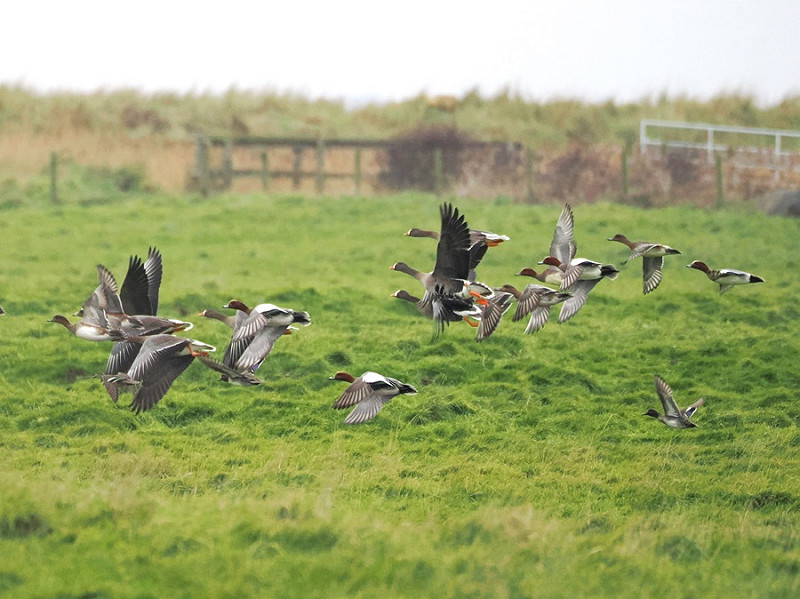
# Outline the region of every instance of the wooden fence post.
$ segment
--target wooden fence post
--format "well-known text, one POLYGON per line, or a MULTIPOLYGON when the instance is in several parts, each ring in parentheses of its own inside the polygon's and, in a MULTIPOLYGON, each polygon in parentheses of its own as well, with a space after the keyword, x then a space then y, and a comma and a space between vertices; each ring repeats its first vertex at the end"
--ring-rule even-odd
POLYGON ((360 195, 361 188, 362 170, 362 163, 361 148, 356 146, 354 157, 355 164, 354 165, 354 177, 355 191, 356 195, 360 195))
POLYGON ((301 172, 303 146, 295 145, 293 149, 294 153, 294 160, 293 183, 293 189, 300 190, 302 173, 301 172))
POLYGON ((716 208, 720 210, 723 206, 724 200, 724 186, 722 168, 722 158, 718 153, 715 158, 716 158, 716 175, 717 197, 716 208))
POLYGON ((209 193, 209 146, 208 137, 199 134, 196 138, 196 175, 200 191, 202 196, 207 197, 209 193))
POLYGON ((233 173, 233 143, 230 138, 225 144, 223 159, 223 171, 224 189, 228 190, 232 187, 233 173))
POLYGON ((527 169, 526 173, 527 191, 527 203, 535 203, 534 184, 534 155, 530 148, 526 148, 527 158, 527 169))
POLYGON ((316 172, 315 176, 316 182, 316 192, 321 195, 324 191, 325 175, 325 141, 320 137, 317 141, 316 152, 316 172))
POLYGON ((622 195, 623 199, 627 199, 629 195, 629 179, 628 156, 628 149, 626 146, 622 151, 621 157, 622 191, 622 195))
POLYGON ((56 152, 51 152, 50 159, 50 199, 53 204, 58 204, 59 200, 57 190, 57 165, 58 161, 56 152))
POLYGON ((433 153, 434 187, 434 191, 437 196, 442 194, 443 186, 443 153, 441 148, 435 148, 433 153))
POLYGON ((262 187, 264 191, 269 191, 270 179, 268 153, 265 151, 261 153, 262 173, 261 172, 262 183, 262 187))

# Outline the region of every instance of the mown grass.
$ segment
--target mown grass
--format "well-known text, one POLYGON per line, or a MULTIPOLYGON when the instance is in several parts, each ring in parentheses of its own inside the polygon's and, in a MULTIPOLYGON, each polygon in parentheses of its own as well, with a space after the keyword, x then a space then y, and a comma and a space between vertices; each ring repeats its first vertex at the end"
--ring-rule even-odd
MULTIPOLYGON (((605 239, 617 232, 667 242, 684 253, 666 260, 664 281, 656 293, 642 296, 640 262, 624 265, 618 281, 600 283, 578 316, 560 327, 554 320, 535 336, 523 336, 524 324, 505 320, 492 338, 478 345, 467 326, 451 326, 433 343, 431 325, 410 306, 388 296, 400 287, 417 292, 415 280, 387 269, 396 259, 429 269, 436 244, 401 236, 411 226, 436 227, 438 199, 408 195, 375 199, 312 199, 255 196, 144 197, 123 203, 8 208, 2 212, 3 259, 0 268, 3 343, 0 349, 0 554, 0 590, 14 597, 303 596, 394 597, 644 597, 679 596, 793 597, 800 591, 798 383, 798 223, 757 214, 677 208, 644 211, 608 203, 576 207, 578 254, 620 265, 626 248, 605 239), (221 385, 210 371, 193 364, 153 411, 137 416, 111 403, 94 375, 105 366, 108 347, 76 339, 46 318, 75 310, 96 283, 94 265, 101 262, 122 278, 130 253, 144 254, 154 244, 165 256, 160 313, 185 318, 236 297, 247 302, 267 301, 311 312, 313 324, 282 340, 259 372, 266 384, 248 390, 221 385), (420 393, 392 401, 370 424, 347 428, 331 405, 343 387, 326 378, 338 369, 381 371, 416 385, 420 393), (659 405, 651 379, 656 372, 670 382, 681 406, 705 396, 694 431, 674 431, 640 414, 659 405), (758 273, 768 282, 720 295, 702 274, 683 267, 694 258, 758 273)), ((537 261, 547 249, 560 206, 521 206, 499 200, 459 202, 473 226, 508 233, 513 241, 490 251, 478 273, 487 283, 521 283, 512 273, 537 261)), ((223 348, 229 331, 219 323, 194 318, 192 336, 223 348)))

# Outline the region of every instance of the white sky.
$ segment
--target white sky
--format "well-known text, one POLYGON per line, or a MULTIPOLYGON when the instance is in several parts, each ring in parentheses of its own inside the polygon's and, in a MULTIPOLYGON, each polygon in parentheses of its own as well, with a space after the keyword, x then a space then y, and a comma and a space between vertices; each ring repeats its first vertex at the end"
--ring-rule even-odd
POLYGON ((39 91, 132 88, 142 91, 223 92, 231 89, 296 93, 313 98, 345 99, 349 104, 406 99, 421 93, 460 95, 475 88, 488 97, 505 88, 535 101, 566 97, 594 101, 634 101, 663 93, 703 99, 724 92, 751 94, 762 104, 773 104, 800 91, 800 0, 587 0, 385 1, 339 0, 219 1, 215 2, 80 0, 65 1, 17 0, 3 8, 0 24, 0 84, 19 84, 39 91))

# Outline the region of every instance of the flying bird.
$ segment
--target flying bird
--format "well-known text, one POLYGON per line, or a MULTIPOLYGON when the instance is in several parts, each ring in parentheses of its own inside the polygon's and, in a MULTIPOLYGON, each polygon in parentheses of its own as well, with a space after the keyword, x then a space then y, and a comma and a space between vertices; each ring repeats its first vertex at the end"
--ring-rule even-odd
POLYGON ((664 414, 659 413, 654 409, 650 409, 643 414, 655 418, 667 426, 674 428, 692 428, 697 426, 690 419, 700 405, 704 404, 704 399, 701 398, 691 405, 683 410, 679 409, 673 396, 672 390, 669 386, 659 375, 655 375, 655 385, 657 393, 663 406, 664 414))
POLYGON ((680 254, 681 252, 664 244, 641 241, 630 241, 624 234, 617 234, 607 240, 621 242, 628 246, 631 250, 629 257, 622 263, 624 264, 638 257, 643 257, 643 293, 647 294, 655 290, 661 282, 662 278, 663 256, 680 254))
MULTIPOLYGON (((546 258, 542 263, 558 269, 565 273, 572 269, 571 273, 578 276, 569 286, 563 287, 567 280, 566 273, 561 282, 561 290, 571 292, 571 297, 564 302, 559 314, 558 323, 561 324, 567 321, 579 311, 585 303, 591 290, 603 279, 615 280, 620 272, 614 265, 605 264, 582 258, 574 258, 571 262, 571 267, 557 263, 557 259, 551 256, 546 258)), ((524 274, 525 270, 519 272, 524 274)))
MULTIPOLYGON (((496 247, 505 241, 509 241, 510 237, 500 234, 493 233, 488 231, 481 230, 469 229, 471 246, 481 242, 485 243, 489 247, 496 247)), ((439 232, 431 230, 426 230, 417 228, 413 228, 404 234, 406 236, 420 238, 426 237, 437 240, 439 239, 439 232)))
MULTIPOLYGON (((510 308, 512 295, 508 293, 493 293, 487 300, 485 304, 464 301, 460 307, 455 302, 451 302, 445 316, 449 322, 463 321, 476 328, 476 341, 480 342, 489 337, 496 329, 503 315, 510 308)), ((429 318, 433 318, 432 304, 425 304, 417 297, 404 290, 396 290, 391 296, 414 304, 423 315, 429 318)))
POLYGON ((165 334, 128 338, 127 344, 135 343, 140 345, 127 371, 107 372, 102 375, 102 380, 111 398, 116 402, 120 391, 130 391, 133 395, 131 409, 137 413, 149 410, 162 399, 174 382, 186 369, 196 357, 206 355, 211 351, 215 351, 214 347, 199 341, 165 334))
POLYGON ((562 324, 575 315, 585 303, 591 290, 604 278, 615 279, 619 271, 612 265, 603 264, 586 258, 576 258, 577 246, 574 240, 574 214, 570 203, 565 203, 558 218, 549 250, 549 255, 538 263, 547 266, 538 272, 531 268, 524 268, 516 274, 532 277, 543 282, 558 285, 561 291, 571 293, 571 297, 565 300, 559 314, 558 323, 562 324))
POLYGON ((705 273, 709 279, 719 285, 719 293, 722 294, 736 285, 765 282, 762 277, 744 271, 733 269, 710 269, 707 264, 701 261, 695 260, 686 267, 699 270, 705 273))
POLYGON ((426 312, 430 309, 435 325, 434 336, 438 335, 448 323, 454 320, 452 312, 466 310, 476 302, 485 305, 489 302, 483 295, 491 295, 491 291, 487 286, 475 282, 471 275, 477 253, 485 252, 486 246, 482 241, 472 246, 468 225, 463 215, 449 203, 445 203, 440 206, 441 225, 434 269, 430 272, 422 272, 403 262, 398 262, 391 266, 392 270, 399 271, 414 277, 424 286, 426 292, 421 300, 420 310, 426 312))
POLYGON ((91 341, 118 341, 124 339, 124 334, 110 325, 106 317, 104 312, 92 309, 88 309, 79 322, 71 323, 66 316, 59 314, 54 315, 48 322, 52 322, 60 324, 76 336, 83 339, 91 341))
POLYGON ((107 329, 110 333, 108 337, 117 340, 119 336, 131 336, 161 334, 167 334, 191 329, 193 325, 186 321, 157 317, 158 299, 163 270, 161 254, 156 248, 151 247, 148 251, 148 258, 144 262, 137 256, 130 256, 128 270, 121 291, 113 275, 104 265, 97 265, 98 285, 84 302, 80 310, 74 313, 81 319, 76 326, 70 324, 66 317, 56 315, 52 321, 58 322, 82 337, 104 340, 107 336, 102 330, 107 329))
MULTIPOLYGON (((117 287, 116 280, 106 268, 98 264, 98 272, 99 286, 94 291, 96 305, 105 310, 109 304, 120 313, 155 316, 158 311, 159 294, 163 271, 162 256, 157 248, 151 246, 148 250, 148 258, 144 261, 138 256, 130 256, 128 269, 124 280, 121 289, 117 287)), ((80 310, 74 314, 81 317, 80 310)))
POLYGON ((524 332, 530 334, 539 330, 545 326, 549 318, 551 307, 567 300, 571 297, 571 293, 558 291, 541 285, 529 284, 521 291, 511 285, 507 284, 500 288, 504 292, 509 293, 517 299, 518 303, 515 313, 512 318, 515 323, 530 314, 529 322, 524 332))
MULTIPOLYGON (((192 323, 175 319, 161 317, 149 312, 128 312, 123 301, 112 273, 103 265, 97 266, 99 284, 83 305, 80 313, 86 319, 102 311, 111 327, 120 331, 124 334, 134 336, 139 335, 168 334, 189 330, 193 327, 192 323), (96 308, 92 311, 87 309, 90 307, 96 308)), ((140 308, 151 310, 154 305, 157 309, 157 289, 155 304, 150 303, 146 305, 139 303, 140 308)), ((137 302, 129 301, 128 305, 135 309, 137 302)))
POLYGON ((234 331, 223 358, 223 364, 239 372, 255 372, 273 349, 275 342, 283 335, 287 333, 291 325, 296 324, 311 325, 311 319, 308 312, 279 307, 269 303, 258 304, 252 310, 238 300, 231 300, 223 307, 237 310, 246 316, 239 322, 235 323, 234 331))
POLYGON ((335 402, 332 408, 341 409, 356 406, 345 419, 345 424, 360 424, 373 419, 387 402, 397 395, 418 392, 413 386, 392 378, 370 371, 365 372, 357 378, 346 372, 340 371, 329 379, 349 382, 350 384, 335 402))

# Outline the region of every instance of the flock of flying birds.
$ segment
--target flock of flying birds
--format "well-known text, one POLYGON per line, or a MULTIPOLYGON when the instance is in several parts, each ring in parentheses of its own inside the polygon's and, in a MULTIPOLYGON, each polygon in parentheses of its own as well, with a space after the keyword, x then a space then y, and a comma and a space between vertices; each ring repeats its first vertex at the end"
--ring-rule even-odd
MULTIPOLYGON (((76 336, 93 342, 108 341, 113 343, 104 373, 99 375, 112 401, 117 402, 121 392, 132 393, 131 409, 137 413, 151 409, 195 359, 220 374, 220 380, 243 387, 261 384, 255 373, 282 336, 312 323, 309 313, 263 303, 251 308, 235 299, 223 306, 236 312, 228 315, 207 308, 199 316, 219 320, 233 330, 221 361, 209 356, 216 348, 203 342, 174 334, 192 329, 190 322, 157 316, 159 293, 163 271, 161 253, 150 247, 146 260, 132 256, 121 288, 108 268, 97 265, 98 285, 75 314, 80 319, 72 324, 64 315, 56 315, 49 321, 61 324, 76 336)), ((476 328, 476 342, 490 337, 514 301, 518 302, 512 321, 529 318, 525 333, 537 332, 548 322, 551 307, 562 304, 557 322, 562 323, 573 317, 586 302, 590 291, 603 279, 615 279, 620 272, 612 265, 575 257, 577 247, 573 239, 574 217, 570 205, 565 203, 557 222, 548 256, 539 262, 544 269, 523 268, 517 274, 532 277, 553 287, 532 283, 520 291, 509 284, 496 288, 476 280, 476 270, 488 249, 510 239, 506 236, 470 228, 463 214, 449 203, 440 205, 441 226, 439 232, 411 228, 406 236, 438 239, 435 264, 431 272, 421 272, 400 261, 390 268, 415 277, 425 289, 421 299, 401 289, 392 296, 414 303, 419 311, 434 322, 434 336, 440 334, 449 323, 463 321, 476 328)), ((417 392, 413 386, 369 370, 358 377, 340 371, 330 378, 351 383, 332 406, 337 409, 353 407, 344 423, 359 424, 373 419, 387 401, 400 394, 417 392)), ((621 242, 631 249, 626 261, 643 258, 643 293, 654 292, 662 279, 663 257, 681 252, 660 243, 633 242, 619 233, 609 240, 621 242)), ((702 398, 684 410, 678 408, 669 385, 656 374, 654 383, 665 413, 650 409, 646 414, 675 429, 695 427, 690 417, 703 402, 702 398)), ((719 285, 720 294, 739 284, 763 282, 761 277, 734 269, 713 270, 698 260, 687 266, 700 270, 719 285)))
MULTIPOLYGON (((548 323, 551 307, 562 304, 557 323, 567 322, 584 306, 591 290, 603 279, 615 280, 620 272, 615 266, 576 256, 577 247, 573 237, 574 217, 571 205, 565 204, 557 221, 548 256, 539 262, 544 268, 538 271, 530 267, 523 268, 516 274, 532 277, 553 287, 532 283, 521 290, 507 284, 497 289, 477 281, 475 271, 488 248, 509 240, 507 236, 469 228, 464 217, 449 203, 440 206, 441 226, 440 232, 412 229, 405 234, 414 237, 430 237, 438 240, 435 265, 431 272, 422 272, 400 261, 390 268, 415 277, 425 289, 421 300, 404 290, 397 290, 392 296, 415 303, 421 313, 435 321, 435 336, 450 322, 465 321, 477 328, 476 341, 487 339, 496 329, 503 315, 515 299, 518 304, 511 320, 516 321, 529 317, 525 333, 536 332, 548 323)), ((616 234, 608 240, 623 243, 630 249, 630 254, 623 263, 641 257, 643 262, 643 293, 648 294, 655 290, 661 282, 664 257, 682 253, 666 244, 630 240, 622 234, 616 234)), ((702 398, 683 410, 678 407, 668 384, 659 376, 655 374, 655 385, 664 413, 651 409, 644 413, 673 428, 691 428, 697 426, 689 419, 703 402, 702 398)), ((718 284, 720 295, 736 285, 763 282, 761 277, 736 269, 711 269, 703 262, 695 260, 687 267, 703 271, 710 280, 718 284)))
POLYGON ((146 261, 132 255, 121 289, 110 271, 103 265, 97 265, 98 285, 75 314, 81 318, 73 324, 64 315, 56 315, 49 321, 61 324, 77 337, 91 341, 113 341, 104 373, 100 376, 111 399, 116 402, 121 392, 129 391, 132 395, 131 408, 137 413, 151 409, 166 393, 172 384, 195 359, 221 374, 221 380, 241 386, 253 386, 261 383, 254 373, 266 357, 279 337, 288 332, 293 323, 310 324, 309 314, 266 304, 260 304, 251 309, 238 300, 232 300, 224 307, 236 310, 235 315, 227 316, 212 310, 202 311, 201 316, 218 319, 235 329, 221 362, 209 356, 216 348, 204 342, 174 335, 192 328, 192 323, 157 316, 159 293, 163 270, 161 253, 155 248, 150 248, 146 261))

